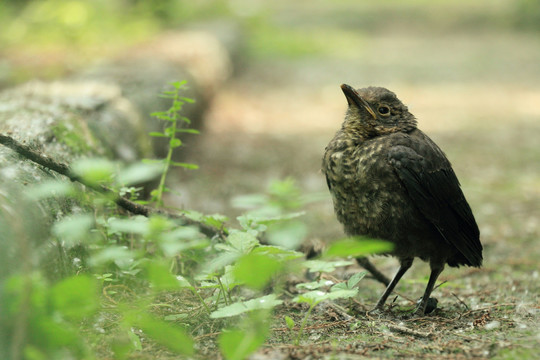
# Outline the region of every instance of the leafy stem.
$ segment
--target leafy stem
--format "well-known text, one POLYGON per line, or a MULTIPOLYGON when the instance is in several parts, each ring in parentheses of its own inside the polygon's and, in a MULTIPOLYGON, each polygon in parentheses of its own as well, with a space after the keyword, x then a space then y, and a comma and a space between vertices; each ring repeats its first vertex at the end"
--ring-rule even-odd
POLYGON ((313 302, 310 306, 303 319, 298 332, 297 336, 295 340, 295 345, 299 345, 300 340, 302 336, 305 326, 310 315, 313 309, 319 302, 313 302))
POLYGON ((182 121, 189 125, 191 120, 183 116, 179 116, 184 104, 195 102, 190 98, 180 96, 180 92, 185 89, 186 80, 171 83, 174 90, 164 91, 161 96, 172 100, 172 105, 167 111, 155 112, 150 115, 164 121, 169 122, 169 126, 166 127, 163 132, 151 132, 149 136, 168 138, 168 149, 166 157, 157 161, 163 164, 163 168, 158 187, 152 193, 152 200, 159 206, 163 206, 163 193, 168 190, 165 185, 166 178, 171 166, 175 166, 193 169, 199 168, 193 164, 176 162, 172 160, 174 150, 182 145, 182 141, 177 136, 178 132, 199 133, 194 129, 182 129, 178 121, 182 121))

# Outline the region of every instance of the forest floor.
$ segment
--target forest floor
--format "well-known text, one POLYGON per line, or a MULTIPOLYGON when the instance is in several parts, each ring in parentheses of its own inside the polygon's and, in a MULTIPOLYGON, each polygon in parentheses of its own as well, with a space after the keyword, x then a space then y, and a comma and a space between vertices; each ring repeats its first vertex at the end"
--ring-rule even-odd
MULTIPOLYGON (((320 166, 323 149, 340 125, 347 104, 338 85, 345 82, 357 87, 372 85, 385 86, 396 92, 418 118, 419 126, 439 144, 451 160, 480 226, 485 261, 482 269, 445 269, 438 282, 443 284, 432 293, 439 301, 438 310, 424 318, 411 318, 408 312, 423 291, 429 272, 428 265, 418 260, 396 289, 398 294, 387 313, 378 318, 366 314, 384 288, 373 280, 363 279, 358 297, 351 301, 338 302, 339 307, 317 306, 311 316, 300 344, 294 345, 295 332, 285 326, 284 315, 290 316, 298 324, 306 309, 288 300, 275 310, 271 336, 252 359, 383 358, 535 358, 540 344, 540 282, 538 269, 540 225, 540 88, 536 85, 540 79, 540 47, 529 34, 481 32, 475 35, 460 33, 445 36, 446 47, 439 44, 440 37, 427 34, 374 34, 363 45, 368 49, 360 56, 345 58, 332 54, 312 59, 258 58, 247 65, 217 96, 205 124, 206 129, 196 145, 187 150, 189 159, 201 166, 196 173, 181 172, 177 173, 177 188, 182 194, 175 205, 210 213, 219 212, 233 218, 241 212, 230 204, 237 195, 264 192, 271 180, 293 178, 306 194, 324 194, 323 199, 306 207, 305 220, 309 226, 308 242, 329 242, 344 235, 335 217, 320 166), (378 54, 393 53, 394 57, 387 58, 374 56, 372 49, 378 54), (401 57, 395 57, 395 46, 402 47, 401 57)), ((373 258, 377 266, 390 277, 398 268, 394 258, 373 258)), ((351 266, 332 275, 342 281, 361 269, 351 266)), ((215 339, 209 336, 207 354, 216 354, 215 339)))

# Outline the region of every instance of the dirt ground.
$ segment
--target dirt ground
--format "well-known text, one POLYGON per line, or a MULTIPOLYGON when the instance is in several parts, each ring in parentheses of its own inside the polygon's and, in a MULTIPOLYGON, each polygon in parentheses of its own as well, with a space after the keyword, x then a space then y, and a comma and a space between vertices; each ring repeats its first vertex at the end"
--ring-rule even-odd
MULTIPOLYGON (((176 206, 227 214, 233 219, 240 211, 231 207, 231 199, 238 195, 263 192, 271 180, 293 177, 306 193, 327 194, 326 185, 319 169, 323 149, 341 123, 347 103, 338 85, 345 82, 358 87, 370 85, 384 86, 396 92, 418 118, 420 128, 429 134, 445 151, 453 164, 480 226, 485 260, 483 269, 446 269, 438 281, 443 284, 433 294, 439 301, 438 310, 422 319, 410 318, 405 312, 422 293, 428 276, 428 265, 418 260, 399 286, 391 310, 380 318, 367 316, 366 312, 375 302, 384 288, 371 279, 363 279, 359 295, 354 301, 339 302, 339 307, 316 306, 300 346, 293 345, 294 334, 288 330, 283 319, 286 314, 298 323, 306 309, 289 302, 277 308, 271 337, 252 359, 461 358, 490 358, 509 359, 537 357, 540 344, 540 285, 538 268, 540 224, 540 81, 540 45, 530 34, 481 32, 477 34, 447 34, 444 38, 445 47, 440 45, 441 37, 428 34, 375 34, 366 41, 368 50, 356 56, 345 58, 335 54, 308 60, 280 59, 257 59, 244 68, 218 95, 207 118, 205 131, 196 145, 188 150, 189 160, 201 165, 197 173, 181 172, 176 175, 177 188, 183 195, 174 202, 176 206)), ((307 207, 305 219, 310 229, 307 240, 329 242, 342 236, 342 230, 334 216, 329 195, 307 207)), ((397 270, 396 260, 388 258, 374 258, 376 265, 389 276, 397 270)), ((360 269, 353 265, 332 275, 339 279, 346 278, 360 269)))

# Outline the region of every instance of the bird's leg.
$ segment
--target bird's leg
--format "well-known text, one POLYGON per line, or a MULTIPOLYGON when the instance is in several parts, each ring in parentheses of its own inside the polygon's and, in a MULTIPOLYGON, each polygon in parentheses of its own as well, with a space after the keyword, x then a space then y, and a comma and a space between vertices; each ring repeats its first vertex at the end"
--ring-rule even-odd
POLYGON ((400 262, 400 267, 398 271, 392 280, 389 284, 379 300, 378 301, 375 307, 372 311, 382 310, 385 303, 387 299, 390 295, 399 281, 406 272, 412 265, 414 259, 401 259, 400 262))
POLYGON ((390 284, 390 280, 382 273, 370 262, 368 258, 364 257, 359 257, 361 258, 356 258, 357 263, 365 269, 378 281, 384 284, 386 287, 390 284))
POLYGON ((425 313, 425 309, 438 277, 444 269, 444 264, 436 264, 438 265, 431 264, 431 272, 429 280, 427 286, 418 306, 415 311, 415 315, 423 316, 425 313))

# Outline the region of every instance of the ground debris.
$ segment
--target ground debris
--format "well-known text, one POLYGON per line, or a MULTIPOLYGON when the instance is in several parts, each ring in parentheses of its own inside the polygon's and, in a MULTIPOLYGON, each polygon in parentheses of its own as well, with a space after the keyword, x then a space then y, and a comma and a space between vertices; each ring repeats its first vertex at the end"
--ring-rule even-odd
POLYGON ((433 338, 434 334, 430 332, 428 333, 420 331, 414 330, 410 328, 404 326, 398 325, 388 324, 388 329, 393 332, 396 332, 407 335, 411 335, 415 337, 422 338, 433 338))

